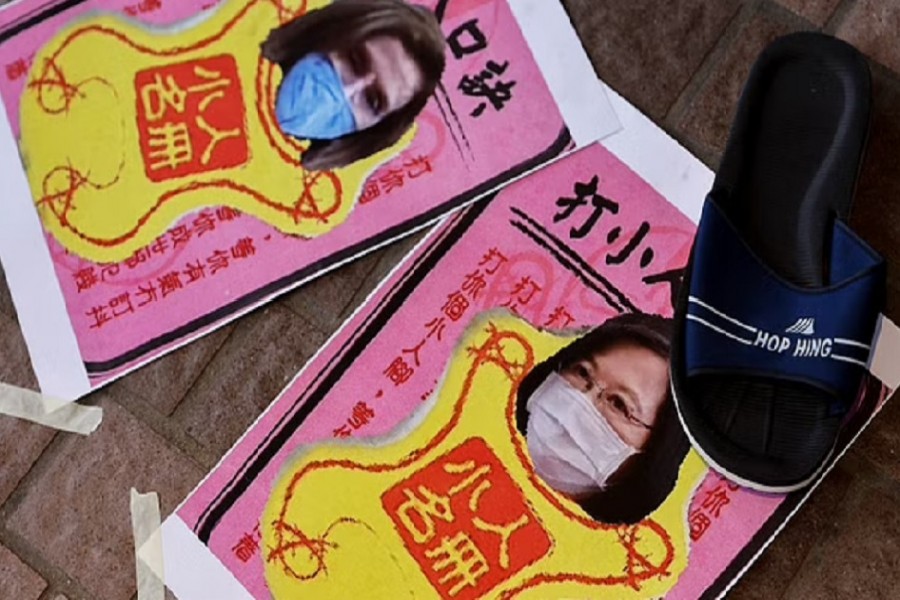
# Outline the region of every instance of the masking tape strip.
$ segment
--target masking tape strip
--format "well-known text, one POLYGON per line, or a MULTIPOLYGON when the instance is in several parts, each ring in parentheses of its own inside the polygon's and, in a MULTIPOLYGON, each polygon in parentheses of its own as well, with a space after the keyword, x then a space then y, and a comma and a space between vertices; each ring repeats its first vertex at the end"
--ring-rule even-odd
POLYGON ((869 363, 869 371, 893 391, 900 387, 900 328, 889 319, 882 315, 879 321, 873 343, 873 349, 869 363))
POLYGON ((165 596, 163 580, 163 562, 161 528, 161 521, 158 496, 155 492, 140 494, 132 487, 130 506, 134 539, 137 588, 137 600, 164 600, 165 596))
POLYGON ((0 382, 0 413, 40 424, 56 429, 84 435, 88 435, 96 429, 102 420, 102 408, 83 406, 73 402, 68 402, 42 395, 34 391, 6 384, 0 382))

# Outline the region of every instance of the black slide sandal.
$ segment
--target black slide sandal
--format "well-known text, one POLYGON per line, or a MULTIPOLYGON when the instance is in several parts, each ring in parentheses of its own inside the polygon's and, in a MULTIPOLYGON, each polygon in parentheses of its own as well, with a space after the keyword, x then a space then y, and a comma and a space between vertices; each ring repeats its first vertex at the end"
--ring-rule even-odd
POLYGON ((865 145, 870 113, 870 75, 864 58, 849 45, 819 33, 796 33, 776 40, 759 56, 746 83, 720 168, 705 205, 676 313, 676 331, 672 354, 672 387, 679 415, 692 444, 711 465, 740 483, 767 492, 787 492, 809 484, 828 462, 846 413, 858 394, 884 293, 885 263, 844 225, 849 213, 865 145))

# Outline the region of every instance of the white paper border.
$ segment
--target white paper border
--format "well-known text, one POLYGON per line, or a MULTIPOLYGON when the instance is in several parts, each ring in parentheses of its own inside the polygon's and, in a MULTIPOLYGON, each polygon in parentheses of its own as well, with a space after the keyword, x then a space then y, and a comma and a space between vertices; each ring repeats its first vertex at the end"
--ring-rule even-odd
POLYGON ((622 129, 621 125, 600 81, 597 77, 589 58, 560 0, 508 0, 513 13, 576 145, 582 147, 622 129))
POLYGON ((615 91, 607 87, 607 95, 623 127, 622 131, 604 139, 601 144, 611 152, 695 223, 699 222, 703 202, 712 187, 715 173, 693 155, 673 138, 615 91))
POLYGON ((4 188, 0 203, 0 258, 39 385, 43 394, 71 402, 91 391, 91 387, 39 219, 24 171, 15 138, 8 120, 5 105, 0 97, 0 175, 4 188))
POLYGON ((163 523, 162 532, 165 584, 179 599, 254 600, 234 576, 199 540, 183 521, 173 514, 163 523))

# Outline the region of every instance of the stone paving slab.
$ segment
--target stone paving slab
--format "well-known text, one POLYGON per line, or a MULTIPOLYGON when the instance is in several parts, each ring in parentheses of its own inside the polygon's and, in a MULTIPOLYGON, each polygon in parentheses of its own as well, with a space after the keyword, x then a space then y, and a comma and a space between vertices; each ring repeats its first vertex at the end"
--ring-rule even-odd
MULTIPOLYGON (((286 385, 326 339, 326 334, 278 303, 250 315, 238 322, 233 333, 222 346, 174 414, 174 421, 207 450, 206 464, 216 460, 227 450, 286 385)), ((142 395, 153 394, 152 390, 142 390, 142 395)))
POLYGON ((793 579, 783 597, 787 600, 867 598, 894 599, 900 597, 900 578, 896 577, 900 569, 900 513, 897 509, 900 498, 900 485, 894 480, 881 479, 874 475, 858 477, 844 498, 836 504, 834 513, 827 523, 801 569, 793 579))
POLYGON ((818 27, 824 26, 834 13, 840 3, 841 0, 776 0, 782 5, 799 15, 805 18, 818 27))
MULTIPOLYGON (((4 503, 53 437, 54 431, 22 420, 0 416, 0 456, 2 460, 0 468, 0 506, 4 503)), ((37 390, 37 383, 33 373, 24 340, 17 324, 12 317, 0 312, 0 381, 8 384, 37 390)))
POLYGON ((0 590, 3 594, 3 598, 19 600, 37 600, 48 585, 41 576, 24 563, 11 551, 0 543, 0 590))
POLYGON ((327 275, 297 289, 286 296, 282 302, 285 306, 308 321, 316 323, 322 329, 331 330, 339 326, 342 321, 341 317, 350 301, 368 274, 379 263, 381 253, 375 252, 336 269, 327 275))
POLYGON ((171 415, 231 333, 234 325, 228 325, 143 367, 121 380, 119 384, 124 390, 142 397, 164 416, 171 415))
POLYGON ((712 71, 704 85, 689 104, 686 112, 679 125, 690 137, 699 142, 719 156, 724 149, 738 100, 751 67, 762 49, 773 40, 797 29, 796 24, 789 22, 773 11, 759 10, 745 22, 729 45, 722 60, 712 71))
POLYGON ((7 417, 0 417, 0 456, 2 456, 2 468, 0 468, 0 506, 6 501, 56 434, 54 430, 21 420, 7 417))
MULTIPOLYGON (((0 471, 0 505, 3 504, 54 436, 54 431, 22 420, 0 416, 0 456, 2 460, 0 471)), ((16 322, 4 313, 0 314, 0 381, 9 384, 37 390, 37 383, 33 373, 24 340, 16 322)))
POLYGON ((736 0, 631 0, 627 2, 616 0, 563 0, 565 5, 599 76, 622 95, 654 119, 662 119, 705 57, 709 53, 741 5, 736 0))
POLYGON ((837 510, 856 477, 845 467, 839 464, 828 476, 797 515, 778 536, 775 543, 771 545, 732 590, 728 597, 734 600, 767 600, 780 597, 784 590, 786 582, 790 581, 801 568, 808 554, 817 544, 824 531, 829 527, 837 510))
POLYGON ((5 275, 0 266, 0 313, 15 319, 16 313, 5 275))
POLYGON ((104 409, 104 419, 99 429, 88 438, 68 434, 43 457, 40 465, 28 480, 27 487, 6 521, 6 526, 45 559, 62 569, 96 600, 123 600, 133 595, 135 588, 129 490, 134 486, 139 492, 155 491, 159 493, 162 515, 168 515, 204 475, 202 469, 122 408, 104 391, 99 405, 104 409))
POLYGON ((889 0, 860 0, 853 5, 837 32, 837 36, 851 43, 873 59, 892 69, 895 73, 900 72, 900 44, 897 39, 900 32, 900 2, 889 0))
POLYGON ((33 371, 25 342, 18 324, 13 317, 0 313, 0 360, 0 381, 12 385, 34 390, 38 389, 37 381, 33 371))
MULTIPOLYGON (((898 153, 900 146, 900 83, 896 75, 875 66, 873 73, 874 108, 866 156, 860 176, 857 193, 850 221, 851 226, 871 245, 886 258, 889 266, 886 314, 896 321, 900 321, 900 274, 896 268, 900 263, 900 181, 898 153)), ((900 46, 900 29, 897 29, 897 42, 900 46)))
POLYGON ((882 474, 900 482, 900 404, 895 397, 886 405, 873 421, 869 428, 861 435, 852 449, 853 453, 866 459, 882 474))

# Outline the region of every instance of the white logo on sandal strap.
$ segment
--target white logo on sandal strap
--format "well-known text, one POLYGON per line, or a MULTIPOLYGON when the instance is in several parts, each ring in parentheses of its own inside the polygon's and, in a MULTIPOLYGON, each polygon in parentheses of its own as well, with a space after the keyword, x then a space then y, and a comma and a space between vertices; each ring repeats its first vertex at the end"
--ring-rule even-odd
POLYGON ((689 296, 689 312, 685 318, 733 341, 773 353, 800 358, 824 358, 866 367, 865 356, 870 352, 870 345, 854 340, 838 337, 794 337, 798 335, 811 336, 815 335, 815 318, 798 318, 784 333, 793 335, 780 334, 764 330, 729 315, 694 296, 689 296))
POLYGON ((815 325, 815 319, 811 318, 800 318, 795 323, 785 330, 786 333, 795 333, 805 335, 814 335, 815 331, 814 327, 815 325))

